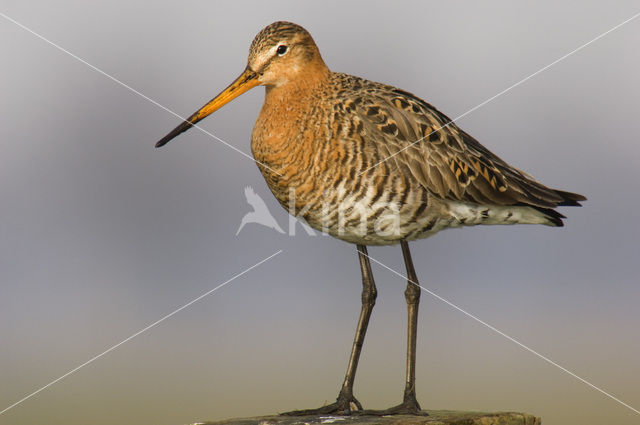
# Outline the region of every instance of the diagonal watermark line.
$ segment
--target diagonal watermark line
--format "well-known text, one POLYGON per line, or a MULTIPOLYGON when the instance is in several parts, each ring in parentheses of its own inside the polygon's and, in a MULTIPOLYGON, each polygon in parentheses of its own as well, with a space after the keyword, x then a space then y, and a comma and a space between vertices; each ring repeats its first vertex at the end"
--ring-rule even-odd
POLYGON ((449 126, 465 116, 480 108, 530 79, 558 63, 588 46, 596 41, 640 16, 640 11, 629 18, 603 33, 592 39, 540 69, 524 78, 501 91, 495 95, 477 105, 464 113, 449 121, 445 124, 419 139, 413 142, 389 156, 361 172, 357 175, 359 176, 374 168, 384 162, 392 158, 420 142, 432 134, 437 132, 449 126))
POLYGON ((212 293, 257 267, 271 259, 282 252, 282 249, 278 251, 234 276, 226 281, 175 310, 123 340, 85 362, 23 398, 0 411, 0 415, 20 404, 51 386, 112 351, 141 334, 157 325, 212 293))
POLYGON ((615 401, 636 413, 640 415, 640 410, 637 409, 624 402, 602 389, 577 375, 573 372, 562 366, 510 336, 475 316, 444 298, 426 288, 411 280, 406 276, 389 267, 381 262, 366 254, 363 254, 371 260, 391 272, 404 279, 443 302, 495 332, 521 347, 550 364, 556 367, 580 381, 615 401))
MULTIPOLYGON (((39 38, 45 42, 82 63, 97 72, 108 78, 155 105, 185 122, 186 118, 180 115, 140 92, 113 76, 93 65, 71 52, 10 17, 0 11, 0 16, 39 38)), ((239 149, 196 124, 191 125, 228 147, 234 150, 254 162, 259 164, 280 176, 283 175, 267 165, 257 160, 250 155, 239 149)))

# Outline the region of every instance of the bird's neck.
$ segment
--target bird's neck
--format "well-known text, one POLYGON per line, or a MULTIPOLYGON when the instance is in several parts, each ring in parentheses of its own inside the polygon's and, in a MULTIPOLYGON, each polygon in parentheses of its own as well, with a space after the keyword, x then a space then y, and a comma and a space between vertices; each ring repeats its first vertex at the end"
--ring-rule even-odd
POLYGON ((262 142, 272 144, 269 150, 279 150, 277 144, 287 144, 291 142, 303 131, 295 125, 300 123, 300 118, 308 115, 309 109, 313 107, 314 103, 313 99, 317 97, 318 92, 322 91, 325 84, 329 79, 330 72, 324 63, 320 60, 306 65, 304 70, 292 75, 280 85, 266 86, 264 103, 254 131, 259 133, 253 135, 263 138, 262 142))
POLYGON ((319 63, 309 64, 304 70, 289 76, 286 81, 279 85, 270 86, 266 86, 265 106, 276 105, 282 103, 292 103, 308 101, 308 97, 328 80, 330 72, 324 63, 319 63))
POLYGON ((305 134, 314 130, 308 124, 319 93, 329 78, 329 72, 326 67, 308 75, 304 78, 293 78, 281 85, 266 88, 265 100, 252 134, 252 151, 254 156, 259 163, 268 166, 260 168, 270 188, 282 203, 288 195, 288 189, 302 170, 297 152, 307 152, 310 156, 314 149, 313 144, 316 138, 305 134))

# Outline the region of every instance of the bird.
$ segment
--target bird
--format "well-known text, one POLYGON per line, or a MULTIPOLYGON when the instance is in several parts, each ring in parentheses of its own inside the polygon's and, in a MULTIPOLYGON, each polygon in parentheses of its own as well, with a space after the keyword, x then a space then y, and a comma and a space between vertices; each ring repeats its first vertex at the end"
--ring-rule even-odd
POLYGON ((547 187, 528 174, 508 164, 481 144, 435 107, 408 91, 329 69, 309 32, 296 23, 277 21, 263 28, 251 43, 246 67, 237 79, 158 142, 155 147, 161 147, 233 99, 259 85, 265 86, 264 102, 251 133, 251 150, 256 163, 273 195, 289 213, 302 219, 312 227, 356 246, 362 278, 361 310, 344 380, 335 402, 316 408, 282 413, 288 415, 333 414, 362 414, 381 415, 404 414, 429 415, 421 409, 416 396, 416 344, 420 288, 409 247, 410 242, 428 237, 444 229, 480 225, 533 224, 561 227, 565 217, 556 208, 566 206, 578 206, 587 199, 579 194, 547 187), (367 247, 400 244, 408 279, 405 294, 408 316, 405 388, 401 404, 382 410, 364 409, 354 395, 353 384, 367 328, 377 295, 367 247))
POLYGON ((241 223, 236 233, 236 237, 247 223, 256 223, 273 229, 281 233, 285 233, 270 212, 263 199, 255 192, 251 186, 247 186, 244 191, 247 203, 253 207, 253 211, 246 214, 242 218, 241 223))

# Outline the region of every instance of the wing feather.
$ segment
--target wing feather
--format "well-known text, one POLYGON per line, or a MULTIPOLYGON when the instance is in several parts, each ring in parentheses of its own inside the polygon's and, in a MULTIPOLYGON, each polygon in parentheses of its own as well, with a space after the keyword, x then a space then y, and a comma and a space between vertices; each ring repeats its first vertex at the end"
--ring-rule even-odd
POLYGON ((574 205, 585 198, 580 195, 550 189, 534 180, 531 176, 510 166, 461 129, 446 116, 429 104, 410 93, 381 84, 366 82, 372 86, 361 96, 353 110, 363 124, 363 139, 376 150, 379 160, 387 160, 392 168, 409 171, 411 176, 432 193, 442 198, 483 204, 512 205, 524 204, 545 208, 553 208, 559 205, 574 205))

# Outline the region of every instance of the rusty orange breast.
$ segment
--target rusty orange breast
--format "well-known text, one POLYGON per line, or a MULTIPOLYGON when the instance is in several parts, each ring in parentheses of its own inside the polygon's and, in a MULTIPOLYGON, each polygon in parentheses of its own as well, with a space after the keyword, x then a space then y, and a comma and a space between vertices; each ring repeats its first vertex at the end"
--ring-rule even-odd
POLYGON ((284 88, 267 88, 264 104, 252 132, 252 151, 260 169, 273 193, 281 202, 291 196, 290 191, 295 189, 297 202, 305 203, 305 193, 313 190, 313 182, 317 180, 315 161, 323 137, 318 110, 318 102, 309 87, 288 87, 284 88))

